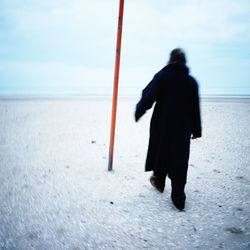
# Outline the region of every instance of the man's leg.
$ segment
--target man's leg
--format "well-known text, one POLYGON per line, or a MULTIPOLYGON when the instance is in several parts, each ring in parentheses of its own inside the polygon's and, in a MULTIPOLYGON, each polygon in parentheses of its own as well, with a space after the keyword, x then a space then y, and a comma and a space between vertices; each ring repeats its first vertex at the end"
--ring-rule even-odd
POLYGON ((185 208, 185 204, 186 196, 184 191, 185 187, 185 184, 181 184, 171 181, 172 190, 171 195, 171 196, 174 206, 180 210, 183 210, 185 208))
POLYGON ((165 187, 165 184, 167 173, 163 172, 164 171, 159 171, 155 170, 153 176, 151 176, 150 181, 153 186, 160 192, 163 192, 165 187))

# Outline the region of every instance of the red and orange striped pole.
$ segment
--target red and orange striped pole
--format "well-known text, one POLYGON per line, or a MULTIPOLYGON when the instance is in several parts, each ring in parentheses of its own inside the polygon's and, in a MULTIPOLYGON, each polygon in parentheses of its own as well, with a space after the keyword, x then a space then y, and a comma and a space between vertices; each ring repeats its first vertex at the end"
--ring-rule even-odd
POLYGON ((124 4, 124 0, 120 0, 119 12, 118 27, 117 36, 116 55, 115 65, 114 80, 113 92, 112 107, 111 123, 110 140, 109 157, 108 170, 111 171, 113 166, 113 161, 114 143, 115 133, 116 115, 117 107, 118 87, 119 78, 120 58, 121 44, 122 32, 123 14, 124 4))

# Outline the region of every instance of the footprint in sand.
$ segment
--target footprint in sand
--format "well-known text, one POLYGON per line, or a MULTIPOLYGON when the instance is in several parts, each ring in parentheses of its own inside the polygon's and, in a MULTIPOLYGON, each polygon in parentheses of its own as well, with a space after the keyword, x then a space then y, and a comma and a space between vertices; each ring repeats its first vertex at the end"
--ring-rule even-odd
POLYGON ((60 228, 56 230, 56 234, 59 238, 60 237, 64 236, 65 230, 62 228, 60 228))
POLYGON ((226 231, 228 231, 234 234, 241 234, 245 232, 240 228, 236 227, 229 227, 231 228, 226 228, 226 231))
POLYGON ((236 176, 235 179, 244 184, 249 185, 250 185, 250 181, 244 177, 242 176, 236 176))
POLYGON ((222 172, 216 169, 214 169, 212 170, 216 173, 220 173, 222 172))
POLYGON ((237 207, 236 210, 239 211, 243 211, 243 209, 239 207, 237 207))
POLYGON ((37 233, 34 232, 30 232, 27 236, 27 237, 29 240, 33 240, 38 239, 38 237, 37 233))

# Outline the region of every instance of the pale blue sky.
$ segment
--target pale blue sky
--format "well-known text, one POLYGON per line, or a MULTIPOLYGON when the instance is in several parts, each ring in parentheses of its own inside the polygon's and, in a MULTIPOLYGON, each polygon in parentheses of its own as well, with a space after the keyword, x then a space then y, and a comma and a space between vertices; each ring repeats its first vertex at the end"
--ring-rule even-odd
MULTIPOLYGON (((91 94, 112 94, 119 0, 0 0, 0 94, 72 93, 91 94)), ((167 0, 125 0, 119 91, 120 94, 138 94, 152 78, 154 74, 166 64, 170 50, 176 47, 182 47, 187 52, 188 64, 192 74, 199 81, 201 93, 206 94, 250 94, 250 0, 181 0, 177 1, 167 0)))

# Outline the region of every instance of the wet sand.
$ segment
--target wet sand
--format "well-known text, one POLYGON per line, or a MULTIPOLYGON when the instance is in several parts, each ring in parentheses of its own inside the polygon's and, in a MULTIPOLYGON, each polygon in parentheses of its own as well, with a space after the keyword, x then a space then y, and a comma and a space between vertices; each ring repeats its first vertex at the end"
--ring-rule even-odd
POLYGON ((204 98, 201 103, 203 127, 203 137, 192 142, 186 191, 187 199, 185 211, 181 213, 173 207, 170 197, 170 182, 168 181, 164 194, 157 193, 149 183, 150 173, 144 173, 144 166, 148 141, 150 110, 138 123, 134 122, 134 109, 138 99, 133 97, 123 97, 119 99, 118 107, 113 172, 107 172, 111 103, 111 97, 86 97, 80 98, 0 99, 0 249, 176 249, 250 249, 250 155, 250 99, 218 99, 204 98))

